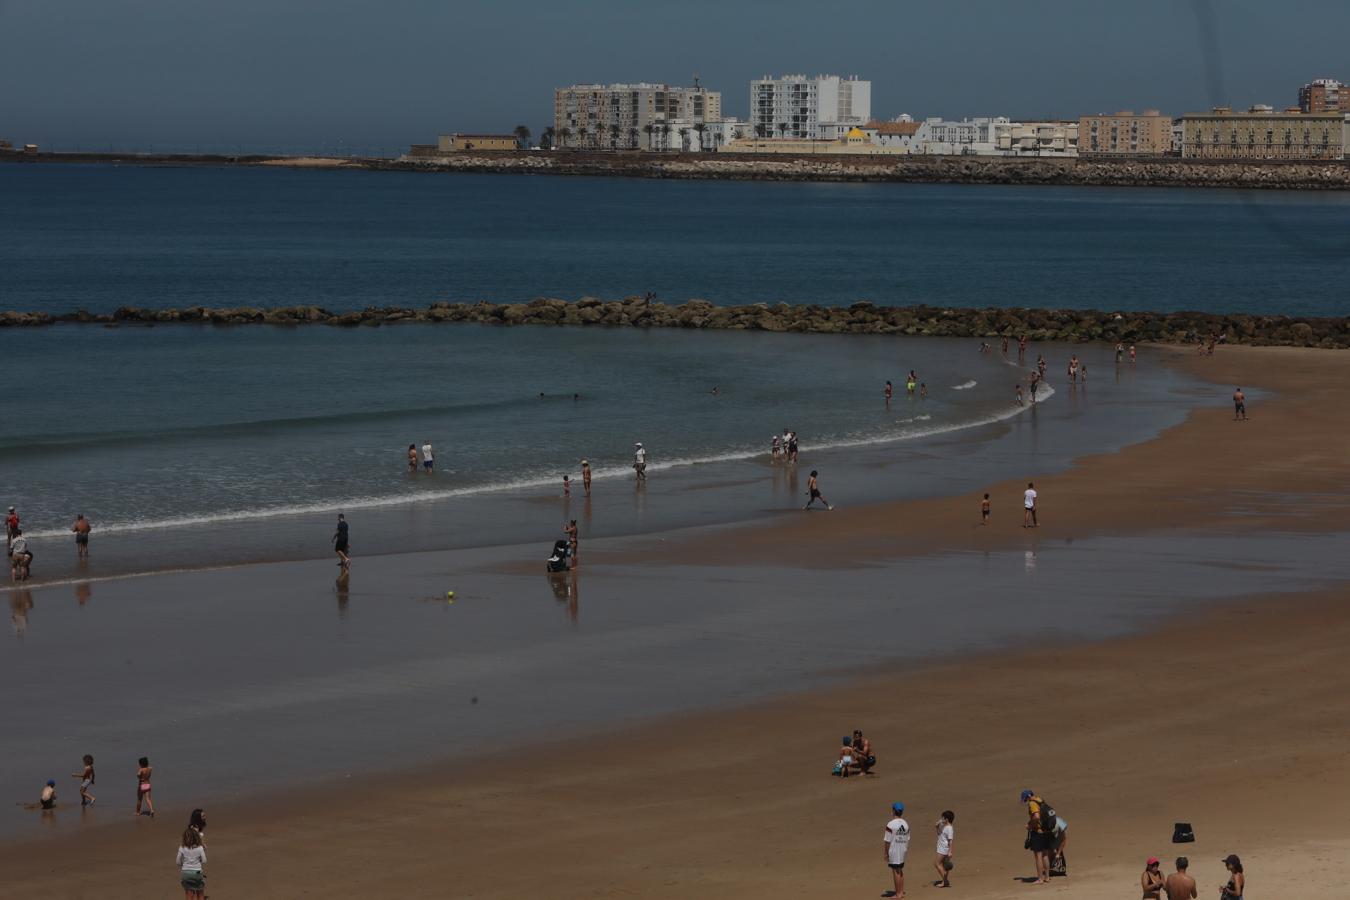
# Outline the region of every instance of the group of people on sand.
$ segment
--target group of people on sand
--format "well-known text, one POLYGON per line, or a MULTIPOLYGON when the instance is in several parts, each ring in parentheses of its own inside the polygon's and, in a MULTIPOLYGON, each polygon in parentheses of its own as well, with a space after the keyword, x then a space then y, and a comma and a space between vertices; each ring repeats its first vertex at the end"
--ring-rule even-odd
MULTIPOLYGON (((1164 877, 1161 871, 1161 862, 1157 856, 1147 858, 1140 880, 1143 900, 1191 900, 1198 897, 1198 885, 1196 879, 1189 872, 1189 859, 1182 855, 1175 859, 1173 873, 1164 877)), ((1227 880, 1219 886, 1219 900, 1242 900, 1245 890, 1245 873, 1240 857, 1234 853, 1221 860, 1228 874, 1227 880)))
MULTIPOLYGON (((197 808, 192 811, 177 852, 175 864, 179 871, 180 885, 184 891, 186 900, 204 900, 205 883, 204 868, 206 861, 204 834, 207 826, 205 810, 197 808)), ((146 756, 137 760, 136 781, 135 816, 155 817, 152 782, 153 768, 146 756)), ((92 790, 97 780, 93 755, 84 754, 80 771, 72 773, 71 777, 79 780, 79 792, 82 810, 94 806, 97 799, 92 790)), ((57 810, 56 779, 48 779, 41 790, 35 807, 46 813, 57 810)))
MULTIPOLYGON (((890 818, 886 825, 883 837, 883 858, 891 874, 892 888, 882 893, 883 897, 903 898, 905 894, 905 868, 911 836, 910 825, 904 817, 906 807, 903 802, 895 801, 890 806, 890 818)), ((937 878, 932 883, 933 887, 947 888, 951 887, 950 877, 955 865, 954 853, 955 849, 955 812, 945 809, 934 823, 936 842, 932 865, 937 878)))
MULTIPOLYGON (((34 555, 28 539, 24 534, 19 517, 15 506, 9 506, 5 522, 7 556, 11 570, 11 581, 16 582, 26 581, 30 576, 34 555)), ((90 521, 81 512, 76 518, 70 529, 74 535, 78 558, 81 562, 87 561, 89 552, 89 539, 92 528, 90 521)))

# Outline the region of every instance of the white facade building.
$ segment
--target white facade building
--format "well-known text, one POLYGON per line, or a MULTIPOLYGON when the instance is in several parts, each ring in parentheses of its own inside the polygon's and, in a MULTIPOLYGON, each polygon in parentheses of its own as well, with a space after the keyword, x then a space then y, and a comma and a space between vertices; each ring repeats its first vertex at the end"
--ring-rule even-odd
POLYGON ((749 123, 753 137, 768 138, 772 137, 814 140, 841 138, 852 126, 865 124, 871 119, 870 81, 860 80, 855 76, 846 77, 821 75, 812 78, 798 74, 775 79, 768 76, 751 82, 749 123))
POLYGON ((652 130, 650 149, 656 151, 689 152, 715 152, 733 141, 750 136, 751 130, 747 123, 733 118, 709 122, 697 122, 687 119, 673 119, 656 124, 652 130))
POLYGON ((1078 123, 1053 121, 1041 122, 1017 122, 1001 117, 979 117, 957 121, 930 118, 921 123, 912 137, 895 139, 896 146, 908 146, 911 153, 930 155, 1024 156, 1075 157, 1078 153, 1078 123))

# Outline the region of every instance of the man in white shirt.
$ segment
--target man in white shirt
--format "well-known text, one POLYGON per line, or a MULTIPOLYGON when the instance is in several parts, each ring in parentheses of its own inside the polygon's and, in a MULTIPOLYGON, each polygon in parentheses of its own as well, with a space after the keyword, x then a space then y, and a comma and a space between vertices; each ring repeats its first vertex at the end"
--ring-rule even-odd
POLYGON ((423 465, 424 469, 427 474, 432 474, 434 463, 433 448, 431 443, 428 441, 422 445, 421 451, 423 460, 423 465))
POLYGON ((910 830, 907 821, 902 816, 905 805, 901 802, 894 802, 891 808, 893 817, 886 825, 883 848, 886 861, 893 877, 894 889, 883 894, 883 896, 902 897, 904 893, 904 867, 910 839, 910 830))
POLYGON ((635 443, 634 460, 634 467, 638 481, 646 481, 646 476, 645 472, 646 464, 646 451, 641 442, 635 443))
POLYGON ((33 556, 21 529, 15 529, 11 543, 11 576, 13 581, 25 581, 29 576, 30 566, 33 556))
POLYGON ((1038 494, 1034 487, 1034 483, 1028 481, 1028 487, 1024 494, 1024 528, 1029 527, 1038 527, 1036 505, 1038 494))

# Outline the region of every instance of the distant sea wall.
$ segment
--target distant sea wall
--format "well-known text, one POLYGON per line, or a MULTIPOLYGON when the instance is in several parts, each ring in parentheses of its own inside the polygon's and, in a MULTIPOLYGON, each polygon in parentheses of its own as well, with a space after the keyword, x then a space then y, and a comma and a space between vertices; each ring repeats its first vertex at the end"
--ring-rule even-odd
POLYGON ((352 312, 331 312, 315 306, 158 309, 124 307, 105 315, 81 311, 65 314, 0 312, 0 327, 48 326, 63 323, 102 325, 107 327, 188 323, 234 326, 243 325, 369 327, 407 323, 473 323, 504 326, 532 325, 747 330, 796 333, 912 335, 995 339, 1025 335, 1032 341, 1185 343, 1222 335, 1227 343, 1334 348, 1350 348, 1350 317, 1321 318, 1193 313, 1147 313, 1028 309, 965 309, 922 306, 881 306, 862 301, 843 307, 778 304, 719 306, 697 298, 676 306, 635 297, 609 301, 588 297, 575 302, 545 297, 524 303, 436 303, 426 308, 374 307, 352 312))
POLYGON ((1315 190, 1350 190, 1350 162, 1222 162, 1165 158, 1101 160, 974 157, 970 156, 806 155, 587 153, 537 151, 517 153, 463 153, 433 158, 404 158, 397 161, 369 161, 368 168, 437 172, 520 173, 684 179, 941 183, 1045 185, 1252 188, 1315 190))

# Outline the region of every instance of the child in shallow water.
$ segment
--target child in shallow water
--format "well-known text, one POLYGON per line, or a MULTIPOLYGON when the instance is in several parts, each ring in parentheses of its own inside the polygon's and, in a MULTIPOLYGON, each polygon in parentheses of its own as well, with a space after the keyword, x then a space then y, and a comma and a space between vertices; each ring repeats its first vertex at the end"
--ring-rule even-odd
POLYGON ((92 755, 86 754, 83 758, 83 770, 79 773, 72 773, 72 777, 80 779, 80 793, 82 806, 94 805, 95 797, 89 792, 95 781, 94 762, 92 755))
POLYGON ((138 786, 136 800, 136 815, 140 816, 144 807, 150 817, 155 817, 151 788, 151 782, 152 770, 147 757, 141 757, 138 761, 137 780, 138 786))

